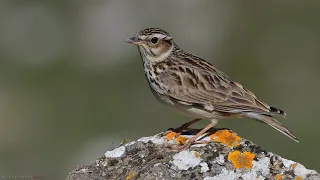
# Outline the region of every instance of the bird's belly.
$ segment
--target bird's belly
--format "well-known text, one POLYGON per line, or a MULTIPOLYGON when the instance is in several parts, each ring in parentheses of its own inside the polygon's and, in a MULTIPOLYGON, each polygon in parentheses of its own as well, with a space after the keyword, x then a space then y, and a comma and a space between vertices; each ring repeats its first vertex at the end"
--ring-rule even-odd
POLYGON ((207 119, 220 119, 221 115, 220 113, 213 111, 209 112, 205 110, 199 109, 195 107, 191 107, 185 110, 185 111, 192 116, 196 118, 207 119))
POLYGON ((173 108, 179 112, 184 115, 192 118, 209 119, 220 119, 222 115, 222 114, 219 113, 214 111, 211 112, 197 108, 191 105, 184 105, 177 102, 174 102, 169 99, 166 97, 158 93, 151 88, 151 90, 156 99, 160 102, 164 104, 173 108))

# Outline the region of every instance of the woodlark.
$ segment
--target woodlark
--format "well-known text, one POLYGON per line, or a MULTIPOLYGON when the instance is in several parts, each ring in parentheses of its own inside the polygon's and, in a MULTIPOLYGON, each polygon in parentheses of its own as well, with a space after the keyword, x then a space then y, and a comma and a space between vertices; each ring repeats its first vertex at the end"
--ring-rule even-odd
POLYGON ((279 109, 272 107, 261 101, 250 91, 237 82, 232 80, 225 74, 206 61, 198 57, 179 48, 175 43, 171 35, 162 29, 154 28, 149 28, 141 31, 135 36, 126 40, 126 42, 137 45, 140 52, 147 81, 151 90, 154 95, 160 102, 178 109, 190 116, 196 119, 185 124, 183 128, 196 122, 200 119, 205 119, 210 120, 210 124, 203 129, 185 144, 176 149, 182 150, 187 148, 196 141, 198 137, 217 124, 220 119, 224 119, 236 117, 245 117, 254 119, 267 124, 279 131, 298 143, 297 137, 272 116, 278 116, 285 117, 286 113, 279 109))

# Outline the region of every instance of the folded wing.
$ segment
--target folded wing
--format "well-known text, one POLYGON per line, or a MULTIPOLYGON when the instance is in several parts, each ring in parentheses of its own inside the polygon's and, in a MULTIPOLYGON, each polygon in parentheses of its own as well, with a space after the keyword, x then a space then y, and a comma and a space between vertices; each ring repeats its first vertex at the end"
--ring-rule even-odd
POLYGON ((168 97, 178 101, 183 102, 186 104, 196 104, 206 106, 212 106, 211 110, 229 113, 239 113, 252 112, 267 115, 276 115, 285 116, 284 112, 278 109, 271 107, 257 99, 257 97, 251 92, 238 83, 229 79, 225 74, 215 68, 207 62, 199 60, 196 62, 189 60, 187 64, 176 64, 169 67, 160 75, 158 80, 166 87, 168 97))

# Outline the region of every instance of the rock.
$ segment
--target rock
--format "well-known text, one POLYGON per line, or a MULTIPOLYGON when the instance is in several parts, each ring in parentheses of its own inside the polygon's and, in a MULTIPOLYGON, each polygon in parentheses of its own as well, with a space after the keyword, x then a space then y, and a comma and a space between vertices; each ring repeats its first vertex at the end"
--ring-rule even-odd
POLYGON ((299 163, 283 158, 271 152, 268 152, 257 145, 248 140, 241 138, 235 133, 229 130, 216 130, 210 134, 204 137, 200 137, 198 141, 209 143, 204 144, 195 144, 188 149, 180 152, 171 150, 169 147, 175 146, 188 140, 193 135, 181 135, 175 138, 175 133, 173 132, 164 137, 160 134, 149 137, 144 137, 136 141, 130 142, 126 144, 122 144, 117 148, 106 152, 104 156, 100 158, 90 165, 81 165, 67 176, 67 180, 84 180, 93 179, 97 180, 114 179, 121 179, 132 180, 137 179, 150 180, 159 179, 157 180, 172 179, 200 179, 209 180, 256 179, 260 180, 267 179, 285 180, 289 179, 300 180, 304 179, 319 180, 320 174, 314 170, 309 170, 299 163))

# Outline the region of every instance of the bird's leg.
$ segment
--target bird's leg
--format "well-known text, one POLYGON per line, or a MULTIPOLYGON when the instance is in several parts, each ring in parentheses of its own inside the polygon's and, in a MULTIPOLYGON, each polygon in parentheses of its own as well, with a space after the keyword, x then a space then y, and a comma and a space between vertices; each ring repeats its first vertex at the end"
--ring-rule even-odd
POLYGON ((181 151, 186 149, 192 145, 196 140, 208 130, 215 126, 218 122, 219 121, 214 119, 210 121, 213 121, 209 124, 194 136, 192 138, 187 141, 187 143, 181 146, 178 146, 171 149, 176 150, 181 151))
POLYGON ((175 138, 179 136, 180 134, 181 136, 182 131, 186 129, 193 124, 201 120, 202 119, 195 119, 190 121, 186 123, 185 123, 179 127, 174 129, 175 130, 169 130, 165 132, 163 136, 165 136, 170 133, 173 132, 177 133, 175 136, 175 138))

